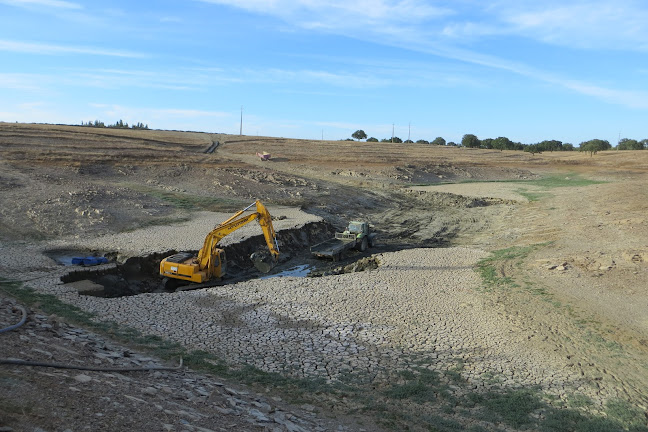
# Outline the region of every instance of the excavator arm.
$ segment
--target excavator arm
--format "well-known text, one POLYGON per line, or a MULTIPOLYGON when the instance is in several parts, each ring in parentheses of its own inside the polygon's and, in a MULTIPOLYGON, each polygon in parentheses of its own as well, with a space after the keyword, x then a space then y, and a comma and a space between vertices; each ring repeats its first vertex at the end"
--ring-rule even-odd
MULTIPOLYGON (((274 229, 272 223, 271 215, 263 204, 258 200, 218 225, 206 235, 204 243, 197 256, 192 258, 185 256, 183 260, 179 254, 164 259, 160 264, 160 274, 168 277, 202 283, 213 278, 222 276, 222 259, 224 255, 218 244, 224 237, 251 222, 257 219, 261 227, 274 264, 279 257, 279 250, 274 229), (247 210, 256 205, 256 212, 247 215, 243 215, 247 210)), ((268 268, 267 264, 264 268, 268 268)))
POLYGON ((208 274, 213 274, 213 258, 215 255, 218 244, 222 238, 251 222, 257 219, 263 231, 266 243, 275 262, 279 254, 278 246, 276 242, 276 235, 272 224, 271 215, 263 204, 257 200, 257 201, 234 215, 225 221, 218 225, 206 236, 203 247, 199 252, 198 257, 199 265, 201 269, 208 269, 208 274), (248 215, 242 216, 242 214, 256 204, 256 212, 248 215))

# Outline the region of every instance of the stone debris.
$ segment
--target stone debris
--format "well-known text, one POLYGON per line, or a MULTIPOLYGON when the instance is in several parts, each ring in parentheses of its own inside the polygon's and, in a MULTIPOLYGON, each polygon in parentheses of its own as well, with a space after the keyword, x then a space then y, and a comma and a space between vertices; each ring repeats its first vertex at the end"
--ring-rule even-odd
MULTIPOLYGON (((17 427, 3 425, 0 431, 29 430, 81 430, 92 423, 92 429, 193 431, 212 432, 229 430, 252 431, 333 431, 338 426, 333 420, 318 418, 310 412, 301 412, 303 408, 292 409, 281 400, 240 388, 188 370, 139 372, 130 374, 114 372, 83 372, 61 369, 28 368, 13 366, 4 371, 20 380, 28 379, 29 374, 54 381, 48 387, 53 393, 66 395, 58 404, 56 396, 47 395, 46 401, 41 401, 42 394, 15 394, 27 404, 30 397, 36 398, 48 416, 28 416, 17 427), (137 411, 137 418, 128 419, 125 414, 130 408, 137 411), (75 382, 75 386, 59 387, 61 379, 65 382, 75 382), (77 412, 75 398, 80 398, 78 403, 88 408, 77 412), (36 426, 39 418, 47 419, 42 428, 36 426), (134 426, 130 421, 143 421, 141 427, 134 426), (68 429, 72 420, 79 422, 72 428, 68 429), (53 407, 47 407, 48 403, 57 404, 53 407), (71 414, 66 414, 66 409, 72 409, 71 414), (120 419, 127 423, 114 423, 120 419)), ((100 366, 115 367, 154 362, 159 364, 159 360, 118 345, 97 334, 58 321, 53 322, 48 316, 33 314, 22 328, 3 335, 3 351, 22 350, 25 343, 46 344, 51 351, 57 354, 53 361, 79 365, 93 359, 102 361, 100 366)), ((0 327, 14 320, 16 314, 11 311, 11 306, 16 301, 0 297, 0 327)), ((47 362, 53 360, 39 350, 32 350, 31 360, 47 362)), ((29 389, 29 384, 8 389, 7 396, 29 389)), ((98 366, 92 361, 90 366, 98 366)))

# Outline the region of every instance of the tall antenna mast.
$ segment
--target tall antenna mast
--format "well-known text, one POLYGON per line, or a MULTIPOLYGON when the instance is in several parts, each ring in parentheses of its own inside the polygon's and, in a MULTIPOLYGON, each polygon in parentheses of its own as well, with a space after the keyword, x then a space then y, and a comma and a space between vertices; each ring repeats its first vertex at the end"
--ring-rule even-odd
POLYGON ((393 144, 394 140, 394 122, 392 125, 392 136, 391 141, 393 144))

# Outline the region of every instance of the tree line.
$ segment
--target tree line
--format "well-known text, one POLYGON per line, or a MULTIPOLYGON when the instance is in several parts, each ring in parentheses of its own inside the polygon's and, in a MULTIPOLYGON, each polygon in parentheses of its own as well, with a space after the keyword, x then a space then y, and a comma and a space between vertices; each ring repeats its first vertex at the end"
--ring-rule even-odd
MULTIPOLYGON (((549 151, 575 151, 575 146, 570 143, 564 143, 558 140, 545 140, 538 143, 530 144, 524 144, 519 142, 515 142, 506 137, 479 139, 475 134, 465 134, 459 144, 454 142, 447 142, 443 137, 438 137, 431 141, 420 139, 415 142, 419 144, 426 144, 448 146, 460 146, 470 148, 495 149, 502 151, 505 150, 516 150, 528 152, 533 154, 549 151)), ((609 150, 613 148, 609 141, 598 139, 589 140, 581 142, 578 146, 578 150, 582 152, 587 152, 591 155, 595 154, 601 151, 609 150)), ((639 140, 624 138, 620 139, 616 149, 619 150, 641 150, 648 149, 648 139, 639 140)), ((351 134, 353 139, 359 140, 366 139, 367 142, 400 143, 414 143, 409 139, 404 141, 398 137, 386 138, 379 140, 374 137, 367 138, 367 134, 362 130, 357 130, 351 134)))
POLYGON ((114 124, 105 125, 105 123, 99 120, 89 121, 86 123, 82 121, 80 126, 88 127, 105 128, 111 128, 126 129, 130 128, 135 129, 144 129, 148 130, 149 126, 140 122, 136 123, 129 127, 128 123, 127 123, 120 119, 114 124))

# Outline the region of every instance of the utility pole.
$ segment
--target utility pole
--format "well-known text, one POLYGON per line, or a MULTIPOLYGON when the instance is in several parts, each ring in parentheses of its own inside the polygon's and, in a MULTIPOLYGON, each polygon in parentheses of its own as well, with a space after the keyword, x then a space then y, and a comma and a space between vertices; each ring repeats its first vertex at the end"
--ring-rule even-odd
POLYGON ((392 135, 391 142, 394 143, 394 122, 392 125, 392 135))
POLYGON ((412 140, 410 139, 411 131, 411 122, 409 122, 408 129, 408 141, 412 140))
POLYGON ((242 129, 243 113, 243 106, 241 106, 240 124, 240 135, 242 135, 242 129))

